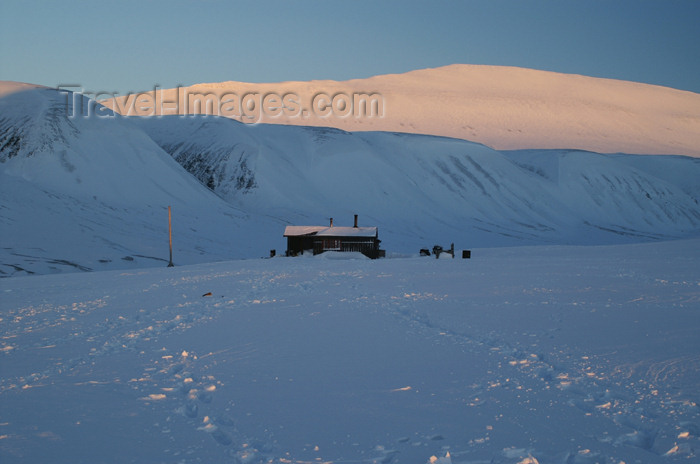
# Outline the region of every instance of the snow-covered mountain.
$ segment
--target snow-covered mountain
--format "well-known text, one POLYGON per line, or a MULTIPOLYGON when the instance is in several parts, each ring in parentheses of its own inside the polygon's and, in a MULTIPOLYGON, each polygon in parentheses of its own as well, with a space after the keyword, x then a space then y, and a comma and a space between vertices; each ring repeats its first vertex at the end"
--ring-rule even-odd
POLYGON ((0 275, 56 272, 75 269, 94 270, 167 264, 169 256, 167 207, 172 206, 174 259, 177 264, 250 256, 253 252, 250 243, 244 239, 251 229, 242 225, 255 221, 206 189, 132 123, 120 117, 101 117, 94 113, 87 118, 87 109, 91 103, 82 97, 70 95, 50 89, 3 82, 0 100, 0 223, 2 242, 0 253, 0 275))
POLYGON ((671 154, 700 157, 700 94, 653 85, 512 67, 459 64, 437 68, 339 82, 326 80, 302 82, 260 83, 224 82, 153 91, 141 96, 138 105, 134 94, 103 102, 123 114, 142 115, 207 112, 246 121, 291 125, 334 127, 348 131, 383 131, 438 135, 475 141, 497 149, 576 149, 605 153, 671 154), (376 115, 369 115, 367 103, 375 104, 376 115))
POLYGON ((235 206, 247 211, 268 214, 295 223, 324 225, 330 216, 349 225, 353 214, 359 214, 363 225, 378 226, 386 248, 404 252, 439 243, 445 245, 455 242, 462 247, 530 243, 608 243, 626 239, 674 238, 697 234, 700 230, 700 192, 694 179, 700 178, 700 159, 685 157, 609 155, 569 150, 498 152, 483 145, 456 139, 398 133, 370 132, 349 133, 337 129, 272 125, 248 125, 225 118, 167 116, 135 119, 135 123, 202 182, 235 206))
POLYGON ((3 240, 1 269, 4 275, 162 265, 168 260, 167 206, 172 206, 175 263, 187 263, 266 256, 271 248, 282 252, 287 244, 282 236, 285 225, 325 225, 334 217, 336 225, 350 225, 354 214, 360 215, 360 226, 378 226, 382 247, 390 253, 415 253, 421 248, 454 243, 459 248, 532 244, 597 244, 696 236, 700 231, 699 159, 685 157, 610 155, 568 150, 500 152, 474 142, 443 137, 384 132, 348 132, 331 128, 244 124, 228 118, 197 116, 122 118, 76 94, 5 83, 0 101, 0 192, 3 207, 0 213, 3 240))

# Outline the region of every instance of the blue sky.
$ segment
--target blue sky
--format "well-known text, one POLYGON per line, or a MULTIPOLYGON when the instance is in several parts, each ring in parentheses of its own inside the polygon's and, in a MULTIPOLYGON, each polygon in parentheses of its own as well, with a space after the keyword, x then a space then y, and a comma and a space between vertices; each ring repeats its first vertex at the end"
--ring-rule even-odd
POLYGON ((323 79, 342 80, 458 63, 515 66, 644 82, 700 92, 700 0, 486 0, 482 1, 298 0, 220 1, 216 0, 38 1, 3 0, 0 4, 0 78, 48 85, 77 84, 89 91, 125 92, 198 83, 232 80, 252 82, 323 79))

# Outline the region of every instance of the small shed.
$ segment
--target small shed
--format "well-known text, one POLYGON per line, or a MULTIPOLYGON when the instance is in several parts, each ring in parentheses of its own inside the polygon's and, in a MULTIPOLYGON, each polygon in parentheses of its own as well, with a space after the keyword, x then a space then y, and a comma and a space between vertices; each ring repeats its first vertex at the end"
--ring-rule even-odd
POLYGON ((357 227, 357 215, 355 215, 354 227, 334 227, 332 218, 329 226, 286 226, 284 235, 287 239, 287 256, 295 256, 310 250, 316 255, 327 251, 350 252, 360 252, 373 260, 384 255, 384 250, 379 250, 378 227, 357 227))

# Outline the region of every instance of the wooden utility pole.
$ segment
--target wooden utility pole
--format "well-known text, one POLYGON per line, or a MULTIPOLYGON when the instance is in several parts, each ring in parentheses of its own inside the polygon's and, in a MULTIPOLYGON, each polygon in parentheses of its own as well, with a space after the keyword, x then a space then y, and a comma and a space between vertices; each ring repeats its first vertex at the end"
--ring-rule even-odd
POLYGON ((168 206, 168 211, 169 233, 169 246, 170 254, 168 267, 174 267, 172 255, 172 229, 171 212, 171 208, 172 207, 168 206))

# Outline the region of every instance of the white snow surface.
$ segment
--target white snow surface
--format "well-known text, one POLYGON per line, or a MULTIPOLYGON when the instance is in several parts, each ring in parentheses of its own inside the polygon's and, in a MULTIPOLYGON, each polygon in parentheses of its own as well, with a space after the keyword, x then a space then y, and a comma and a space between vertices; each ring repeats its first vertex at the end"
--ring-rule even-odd
POLYGON ((326 229, 328 227, 322 226, 285 226, 284 237, 291 236, 295 236, 310 235, 326 229))
POLYGON ((0 280, 0 364, 0 461, 6 464, 34 462, 71 463, 451 463, 696 463, 700 446, 700 267, 700 240, 644 244, 588 247, 546 246, 472 250, 472 259, 400 258, 379 260, 303 258, 259 259, 145 269, 19 277, 0 280))
MULTIPOLYGON (((253 121, 276 124, 333 127, 349 131, 383 131, 438 135, 475 141, 499 150, 567 148, 606 153, 670 154, 700 157, 700 94, 664 87, 633 82, 543 71, 515 67, 456 64, 448 66, 346 81, 316 80, 305 82, 258 83, 235 82, 207 83, 149 93, 151 101, 174 102, 186 94, 205 96, 225 107, 226 95, 262 97, 269 94, 297 96, 302 110, 300 115, 288 116, 278 111, 266 114, 257 103, 259 117, 253 121), (361 110, 327 116, 313 111, 312 97, 320 94, 328 96, 380 95, 383 102, 381 117, 368 117, 361 110)), ((150 104, 140 113, 133 95, 102 102, 131 115, 162 114, 160 105, 150 104)), ((182 103, 178 106, 181 112, 193 113, 199 111, 182 103)), ((164 106, 166 115, 173 105, 164 106)), ((232 116, 240 121, 248 119, 232 116)))
POLYGON ((330 227, 320 231, 315 235, 320 236, 331 236, 354 237, 352 236, 361 237, 376 237, 378 232, 376 227, 330 227))
POLYGON ((309 235, 320 236, 354 237, 376 237, 378 232, 376 227, 336 227, 314 226, 286 226, 284 233, 284 237, 289 237, 309 235))

